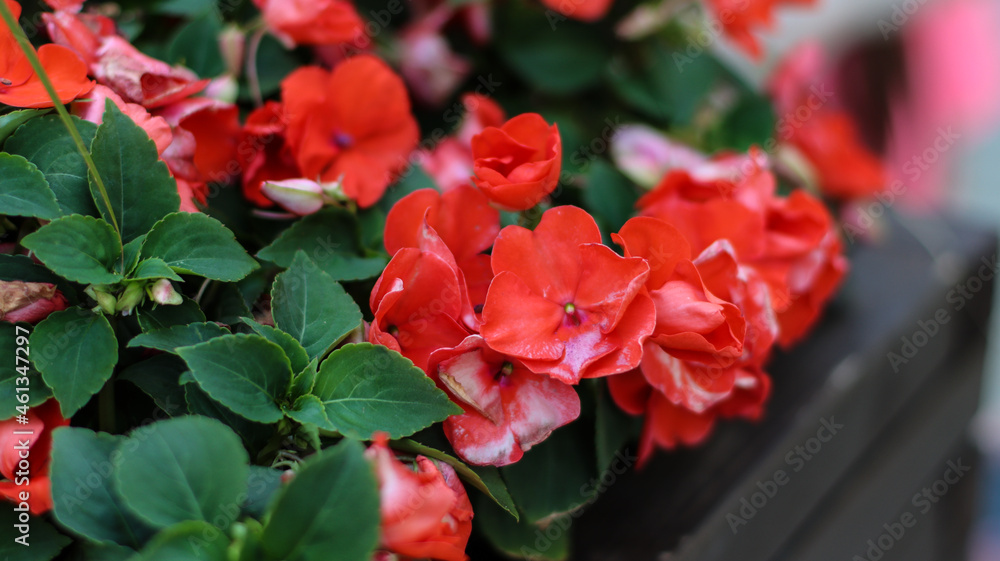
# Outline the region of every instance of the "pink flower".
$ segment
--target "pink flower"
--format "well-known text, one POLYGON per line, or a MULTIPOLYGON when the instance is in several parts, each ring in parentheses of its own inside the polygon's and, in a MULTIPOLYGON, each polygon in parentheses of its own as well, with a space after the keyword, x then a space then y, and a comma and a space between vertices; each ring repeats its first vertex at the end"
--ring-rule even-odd
POLYGON ((34 324, 46 318, 50 313, 64 309, 68 306, 66 299, 56 288, 53 284, 45 283, 32 283, 17 281, 0 281, 0 320, 12 323, 25 322, 34 324))

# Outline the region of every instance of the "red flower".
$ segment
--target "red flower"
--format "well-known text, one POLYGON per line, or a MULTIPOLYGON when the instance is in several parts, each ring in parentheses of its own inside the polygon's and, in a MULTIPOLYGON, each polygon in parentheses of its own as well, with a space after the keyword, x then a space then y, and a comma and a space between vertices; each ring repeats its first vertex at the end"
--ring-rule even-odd
POLYGON ((380 435, 364 454, 374 464, 380 491, 381 530, 380 549, 395 553, 407 559, 432 559, 442 561, 466 561, 465 549, 471 533, 473 512, 467 493, 453 468, 446 463, 436 463, 425 456, 417 456, 414 468, 398 460, 388 446, 384 435, 380 435))
POLYGON ((43 514, 52 508, 51 484, 49 477, 49 466, 51 446, 51 433, 55 428, 69 424, 69 420, 61 417, 58 403, 54 400, 50 400, 38 406, 30 408, 27 414, 29 421, 26 425, 18 424, 13 418, 0 423, 0 473, 7 481, 0 481, 0 496, 14 503, 28 502, 29 511, 36 515, 43 514), (16 484, 18 477, 24 475, 16 473, 22 469, 18 464, 23 460, 17 447, 24 440, 28 441, 29 464, 27 485, 16 484), (15 431, 31 431, 31 436, 15 435, 15 431), (22 501, 21 493, 28 493, 27 501, 22 501))
POLYGON ((773 22, 773 10, 782 4, 793 4, 807 6, 814 4, 814 0, 706 0, 707 5, 721 25, 726 35, 755 59, 759 59, 762 54, 760 45, 754 34, 755 28, 770 28, 773 22))
POLYGON ((263 17, 270 31, 289 48, 302 44, 309 45, 326 45, 353 42, 364 35, 364 24, 351 2, 343 0, 254 0, 254 4, 262 11, 263 17))
POLYGON ((767 253, 752 263, 771 287, 772 298, 780 326, 779 343, 786 348, 803 337, 818 319, 827 301, 832 297, 849 268, 834 221, 825 205, 804 191, 795 191, 786 199, 774 200, 768 212, 767 253))
POLYGON ((55 43, 69 48, 76 52, 88 65, 93 65, 98 59, 97 53, 104 38, 116 35, 116 27, 114 21, 107 17, 95 14, 81 14, 63 10, 52 13, 45 13, 41 14, 51 40, 55 43))
POLYGON ((493 277, 489 256, 482 253, 492 246, 500 230, 500 216, 497 210, 489 206, 489 202, 483 194, 470 185, 464 185, 442 194, 432 189, 424 189, 413 192, 396 203, 387 215, 384 237, 385 248, 391 256, 404 247, 420 247, 422 234, 425 221, 437 233, 453 255, 456 263, 462 272, 468 287, 471 305, 475 307, 484 304, 488 287, 493 277))
POLYGON ((50 313, 65 309, 68 303, 63 295, 53 284, 15 281, 0 281, 0 320, 12 323, 25 322, 34 324, 46 318, 50 313))
POLYGON ((582 378, 605 376, 629 370, 638 364, 642 354, 642 344, 653 330, 655 319, 654 303, 642 290, 650 268, 641 258, 622 258, 601 243, 601 234, 593 218, 579 208, 563 205, 546 211, 534 232, 518 226, 508 226, 501 231, 492 251, 492 267, 496 276, 490 286, 483 312, 482 335, 492 349, 519 359, 533 372, 546 373, 566 383, 575 384, 582 378))
POLYGON ((549 125, 539 114, 527 113, 512 118, 501 127, 488 127, 472 138, 471 143, 474 162, 475 184, 494 202, 508 210, 525 210, 534 206, 554 190, 558 183, 561 169, 562 145, 557 125, 549 125))
POLYGON ((546 439, 553 430, 576 419, 580 412, 580 400, 572 387, 550 377, 533 373, 519 361, 490 349, 480 335, 470 335, 456 348, 438 350, 431 355, 428 371, 464 410, 464 414, 451 416, 444 421, 444 430, 455 451, 466 461, 473 464, 502 466, 517 462, 528 449, 546 439))
POLYGON ((268 101, 265 105, 255 110, 248 116, 237 146, 237 155, 242 176, 243 195, 250 201, 258 206, 267 207, 273 206, 273 202, 262 193, 261 187, 264 182, 301 178, 302 174, 288 145, 285 138, 287 126, 285 119, 283 106, 278 102, 268 101))
POLYGON ((863 142, 851 116, 845 112, 833 108, 819 111, 793 129, 788 142, 797 148, 806 158, 812 166, 821 191, 826 195, 840 199, 853 199, 869 197, 885 188, 888 183, 884 163, 863 142))
POLYGON ((287 141, 305 178, 330 182, 343 178, 343 192, 362 207, 369 207, 379 200, 395 174, 405 166, 410 152, 416 147, 419 134, 417 124, 410 112, 410 105, 403 82, 378 57, 361 55, 341 63, 331 73, 317 67, 307 67, 297 70, 285 79, 282 85, 283 98, 287 121, 287 141))
POLYGON ((595 21, 603 17, 611 7, 613 0, 542 0, 542 3, 548 8, 568 17, 583 21, 595 21))
POLYGON ((108 86, 128 102, 139 104, 147 108, 161 107, 188 97, 203 90, 209 83, 209 79, 199 80, 196 74, 185 68, 177 66, 171 66, 164 62, 144 55, 123 38, 116 36, 104 38, 96 54, 97 60, 92 65, 91 70, 99 82, 108 86))
POLYGON ((500 127, 506 118, 501 107, 487 97, 477 94, 465 94, 462 98, 465 114, 460 127, 453 137, 446 138, 429 151, 422 152, 421 165, 425 172, 432 177, 439 188, 443 191, 448 191, 462 185, 469 185, 474 171, 471 139, 487 127, 500 127))
POLYGON ((165 107, 157 112, 176 130, 183 130, 193 136, 195 144, 192 162, 200 175, 203 182, 212 181, 226 184, 232 176, 238 174, 237 145, 240 134, 240 127, 237 108, 234 104, 203 97, 185 99, 165 107))
POLYGON ((397 251, 374 286, 370 299, 370 306, 375 315, 368 336, 369 342, 386 346, 401 353, 426 371, 428 358, 433 351, 458 345, 469 333, 465 325, 474 322, 462 275, 446 247, 428 227, 427 237, 435 238, 428 244, 421 244, 421 248, 406 247, 397 251))
POLYGON ((163 117, 154 117, 141 105, 126 102, 108 87, 101 85, 96 85, 86 101, 73 102, 73 113, 85 120, 98 124, 102 124, 105 107, 105 99, 111 99, 120 110, 129 117, 146 132, 156 145, 158 153, 162 155, 174 139, 170 126, 163 117))
MULTIPOLYGON (((13 31, 5 25, 0 25, 0 104, 16 107, 32 108, 53 107, 53 102, 16 41, 13 31)), ((67 103, 89 92, 93 87, 93 82, 88 79, 86 64, 70 49, 57 45, 43 45, 37 51, 38 58, 49 77, 61 103, 67 103)), ((19 17, 21 10, 20 5, 12 0, 4 0, 15 18, 19 17)))

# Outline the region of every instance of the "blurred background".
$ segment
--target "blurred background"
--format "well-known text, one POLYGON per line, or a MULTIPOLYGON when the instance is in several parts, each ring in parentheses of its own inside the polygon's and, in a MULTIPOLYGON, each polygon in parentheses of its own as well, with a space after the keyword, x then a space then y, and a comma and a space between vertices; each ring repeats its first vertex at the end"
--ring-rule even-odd
MULTIPOLYGON (((837 94, 859 119, 869 144, 887 155, 891 176, 906 183, 907 190, 891 210, 912 218, 913 228, 921 228, 920 216, 941 210, 1000 230, 1000 12, 1000 0, 819 0, 813 9, 782 9, 771 33, 765 35, 765 64, 755 64, 729 45, 720 46, 721 53, 751 81, 763 85, 777 63, 807 41, 820 41, 831 60, 837 61, 837 94), (933 162, 921 167, 921 173, 915 173, 911 160, 933 145, 943 135, 957 139, 933 162)), ((1000 299, 995 299, 981 406, 971 435, 984 453, 978 520, 970 548, 969 561, 995 561, 1000 559, 1000 324, 1000 299)))

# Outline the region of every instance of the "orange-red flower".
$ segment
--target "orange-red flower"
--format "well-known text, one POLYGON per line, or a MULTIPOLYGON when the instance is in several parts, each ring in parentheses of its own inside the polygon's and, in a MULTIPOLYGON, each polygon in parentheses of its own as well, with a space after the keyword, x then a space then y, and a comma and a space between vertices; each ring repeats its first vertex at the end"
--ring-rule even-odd
POLYGON ((496 275, 489 289, 482 315, 481 333, 492 349, 519 359, 533 372, 547 374, 566 383, 575 384, 582 378, 605 376, 627 371, 638 365, 642 355, 642 344, 654 329, 655 313, 653 302, 643 289, 650 268, 642 258, 622 258, 601 243, 601 234, 594 220, 583 209, 562 205, 546 211, 534 232, 518 226, 508 226, 501 231, 492 251, 492 266, 496 275))
MULTIPOLYGON (((0 25, 0 104, 17 107, 32 108, 53 107, 53 102, 16 41, 13 31, 5 25, 0 25)), ((67 103, 89 92, 95 84, 87 78, 87 68, 85 63, 70 49, 57 45, 43 45, 37 51, 38 58, 49 77, 61 103, 67 103)), ((19 17, 21 10, 20 5, 12 0, 4 0, 15 18, 19 17)))
POLYGON ((613 0, 542 0, 542 3, 548 8, 568 17, 583 21, 595 21, 603 17, 611 7, 613 0))
POLYGON ((331 182, 343 178, 343 192, 362 207, 369 207, 379 200, 396 173, 405 167, 409 155, 419 140, 418 126, 410 111, 410 104, 403 81, 381 60, 371 55, 360 55, 347 60, 330 72, 317 67, 300 68, 285 79, 282 85, 282 94, 287 122, 287 141, 304 176, 309 179, 331 182))
POLYGON ((49 467, 52 439, 51 432, 58 427, 68 425, 70 421, 61 416, 58 403, 54 399, 29 409, 27 415, 29 422, 25 424, 18 424, 13 418, 0 423, 0 474, 7 480, 0 480, 0 497, 17 504, 26 502, 30 511, 37 515, 47 512, 52 508, 51 483, 49 477, 49 467), (24 458, 23 453, 28 454, 27 468, 19 464, 24 458), (21 442, 27 442, 27 451, 20 447, 21 442), (27 500, 22 499, 21 493, 27 493, 27 500), (21 431, 32 431, 27 437, 21 431))
POLYGON ((242 174, 243 195, 250 201, 258 206, 267 207, 273 206, 273 202, 260 190, 264 182, 301 178, 302 174, 285 138, 287 125, 282 104, 273 101, 269 101, 248 116, 237 146, 237 156, 242 174))
POLYGON ((173 140, 173 135, 170 126, 163 117, 158 116, 154 117, 143 107, 137 104, 126 102, 111 89, 102 85, 97 85, 84 101, 75 102, 72 107, 74 114, 85 120, 98 124, 102 124, 105 107, 105 99, 111 99, 120 110, 129 117, 146 132, 156 145, 158 153, 162 155, 173 140))
POLYGON ((501 127, 505 120, 503 109, 494 101, 482 95, 476 94, 466 94, 461 97, 465 112, 460 126, 454 136, 444 139, 430 150, 422 153, 421 164, 425 172, 433 178, 437 186, 443 191, 448 191, 462 185, 471 184, 474 171, 474 162, 471 146, 471 139, 487 127, 501 127))
POLYGON ((459 456, 472 464, 502 466, 517 462, 528 449, 546 439, 553 430, 576 419, 580 412, 580 399, 572 387, 548 376, 533 373, 519 361, 490 349, 480 335, 470 335, 456 348, 438 350, 431 355, 428 372, 464 410, 463 414, 450 416, 443 424, 446 435, 459 456))
POLYGON ((254 0, 254 4, 261 10, 269 30, 289 48, 299 45, 328 45, 355 41, 364 35, 364 23, 351 2, 344 0, 254 0))
POLYGON ((418 456, 413 467, 398 460, 388 446, 384 435, 379 435, 364 454, 374 465, 380 492, 381 532, 379 550, 395 553, 405 559, 430 559, 442 561, 466 561, 465 549, 471 533, 473 512, 470 500, 454 469, 446 463, 437 463, 424 456, 418 456))
POLYGON ((759 28, 770 28, 773 22, 773 11, 782 4, 793 4, 807 6, 813 4, 815 0, 705 0, 708 7, 722 27, 726 35, 755 59, 759 59, 762 54, 760 44, 754 33, 759 28))
POLYGON ((402 247, 420 247, 425 221, 438 234, 449 249, 462 272, 469 290, 469 298, 473 308, 484 304, 488 287, 493 277, 489 256, 482 253, 492 246, 500 229, 500 213, 490 206, 487 197, 467 183, 443 194, 431 189, 424 189, 413 192, 396 203, 387 215, 384 236, 385 249, 393 256, 402 247))
POLYGON ((558 183, 561 169, 562 151, 561 140, 557 125, 550 125, 537 113, 525 113, 510 119, 500 127, 488 127, 472 138, 471 143, 474 162, 475 184, 493 201, 505 209, 519 211, 533 207, 555 189, 558 183))
POLYGON ((73 50, 90 66, 97 61, 97 53, 104 38, 116 35, 116 27, 114 21, 107 17, 91 13, 81 14, 66 10, 60 10, 53 13, 45 13, 41 14, 50 38, 53 43, 67 47, 73 50))
POLYGON ((91 70, 99 82, 108 86, 128 102, 139 104, 147 108, 161 107, 188 97, 203 90, 209 83, 209 79, 199 80, 195 73, 183 67, 173 66, 142 53, 122 37, 112 36, 101 39, 101 45, 96 54, 97 60, 92 65, 91 70))

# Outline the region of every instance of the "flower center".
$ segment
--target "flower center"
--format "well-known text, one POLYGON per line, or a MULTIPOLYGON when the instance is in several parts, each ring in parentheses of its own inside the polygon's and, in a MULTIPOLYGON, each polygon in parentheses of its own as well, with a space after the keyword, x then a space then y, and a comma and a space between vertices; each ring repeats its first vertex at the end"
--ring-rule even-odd
POLYGON ((565 316, 564 319, 564 325, 575 327, 579 326, 581 324, 582 320, 574 303, 567 303, 564 307, 565 316))
POLYGON ((341 149, 345 149, 350 147, 355 142, 352 136, 346 133, 337 131, 333 136, 331 140, 335 146, 341 149))
POLYGON ((507 387, 510 383, 510 377, 513 371, 513 365, 510 361, 505 361, 495 375, 494 380, 499 383, 501 387, 507 387))
POLYGON ((390 335, 394 337, 398 337, 399 333, 399 328, 394 325, 389 325, 386 330, 390 335))

